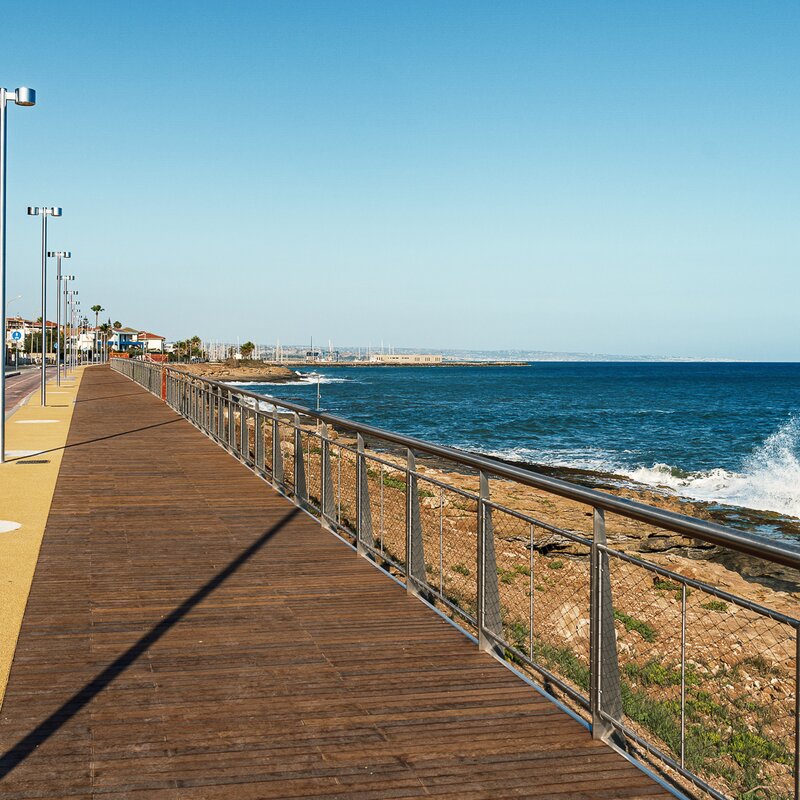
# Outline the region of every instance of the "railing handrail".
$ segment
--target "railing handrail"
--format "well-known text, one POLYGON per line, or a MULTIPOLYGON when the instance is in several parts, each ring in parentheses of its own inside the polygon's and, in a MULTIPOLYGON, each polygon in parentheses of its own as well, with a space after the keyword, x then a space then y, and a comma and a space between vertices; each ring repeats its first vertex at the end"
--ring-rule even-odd
POLYGON ((479 471, 518 482, 531 487, 544 490, 565 498, 669 530, 673 532, 791 568, 800 570, 800 549, 765 537, 627 499, 513 466, 492 458, 429 442, 335 415, 310 409, 302 405, 268 395, 259 394, 219 381, 195 375, 181 369, 142 361, 154 369, 164 369, 186 379, 202 382, 232 393, 268 403, 362 435, 387 441, 430 456, 446 459, 479 471))

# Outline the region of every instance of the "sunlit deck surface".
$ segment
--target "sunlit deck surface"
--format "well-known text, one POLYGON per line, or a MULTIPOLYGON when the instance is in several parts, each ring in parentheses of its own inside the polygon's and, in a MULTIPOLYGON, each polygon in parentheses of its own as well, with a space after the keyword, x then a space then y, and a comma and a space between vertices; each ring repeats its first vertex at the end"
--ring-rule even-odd
POLYGON ((601 798, 672 797, 666 791, 504 667, 298 509, 161 402, 130 381, 102 366, 85 371, 0 721, 1 798, 309 798, 486 798, 519 797, 601 798))

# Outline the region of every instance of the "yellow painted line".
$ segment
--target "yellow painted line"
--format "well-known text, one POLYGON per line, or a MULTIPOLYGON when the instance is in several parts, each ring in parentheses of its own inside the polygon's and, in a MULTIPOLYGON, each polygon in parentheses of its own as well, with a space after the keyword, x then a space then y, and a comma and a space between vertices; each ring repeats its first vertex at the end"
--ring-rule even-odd
MULTIPOLYGON (((83 370, 79 369, 76 383, 58 388, 58 400, 44 408, 40 406, 40 395, 38 391, 6 421, 6 450, 8 461, 0 465, 0 610, 0 707, 3 699, 48 517, 83 370), (45 460, 49 463, 30 464, 17 463, 21 460, 45 460), (59 424, 34 424, 55 419, 59 424)), ((50 403, 50 386, 56 387, 53 381, 48 381, 48 399, 50 403)))

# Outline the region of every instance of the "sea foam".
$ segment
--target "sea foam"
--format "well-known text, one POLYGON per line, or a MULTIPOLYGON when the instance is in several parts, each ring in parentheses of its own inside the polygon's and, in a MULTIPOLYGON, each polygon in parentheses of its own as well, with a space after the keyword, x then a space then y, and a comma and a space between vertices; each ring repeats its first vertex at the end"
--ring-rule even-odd
POLYGON ((741 471, 735 472, 719 468, 703 472, 684 472, 669 465, 658 463, 649 468, 641 467, 622 473, 639 482, 666 488, 687 498, 774 512, 800 518, 800 419, 792 417, 744 459, 741 471))
POLYGON ((348 378, 333 377, 314 372, 306 373, 295 371, 300 380, 295 381, 225 381, 229 385, 246 387, 279 386, 317 385, 318 383, 322 385, 342 383, 357 383, 358 381, 348 378))
POLYGON ((649 467, 625 465, 625 455, 618 456, 593 448, 549 451, 541 449, 518 447, 499 450, 482 450, 483 454, 511 461, 589 470, 627 477, 638 483, 665 490, 688 499, 724 504, 800 518, 800 418, 792 417, 743 459, 741 471, 734 471, 718 468, 705 471, 686 471, 666 463, 656 463, 649 467))

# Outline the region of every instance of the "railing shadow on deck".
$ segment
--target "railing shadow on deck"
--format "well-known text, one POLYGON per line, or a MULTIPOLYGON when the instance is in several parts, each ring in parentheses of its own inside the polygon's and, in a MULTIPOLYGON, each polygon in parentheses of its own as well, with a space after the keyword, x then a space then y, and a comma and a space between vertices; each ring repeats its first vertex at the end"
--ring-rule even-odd
POLYGON ((479 647, 526 675, 532 683, 581 717, 594 735, 665 776, 675 786, 716 798, 749 797, 766 786, 770 796, 800 800, 800 608, 785 595, 749 585, 737 572, 721 573, 703 552, 728 552, 783 573, 800 590, 800 550, 787 544, 569 483, 482 456, 419 440, 159 365, 116 359, 110 367, 147 389, 303 509, 477 641, 479 647), (677 537, 684 556, 666 558, 627 546, 631 541, 660 540, 677 537))
POLYGON ((44 742, 54 734, 140 657, 165 634, 177 624, 202 601, 218 588, 268 543, 270 539, 300 513, 299 509, 294 508, 266 531, 200 588, 155 625, 109 665, 95 676, 36 727, 0 756, 0 779, 4 778, 44 742))
POLYGON ((66 444, 60 447, 52 448, 45 450, 32 452, 6 459, 7 463, 28 459, 35 455, 38 456, 92 444, 157 428, 172 424, 181 421, 181 416, 174 419, 168 420, 150 425, 123 431, 117 433, 91 439, 66 444))

